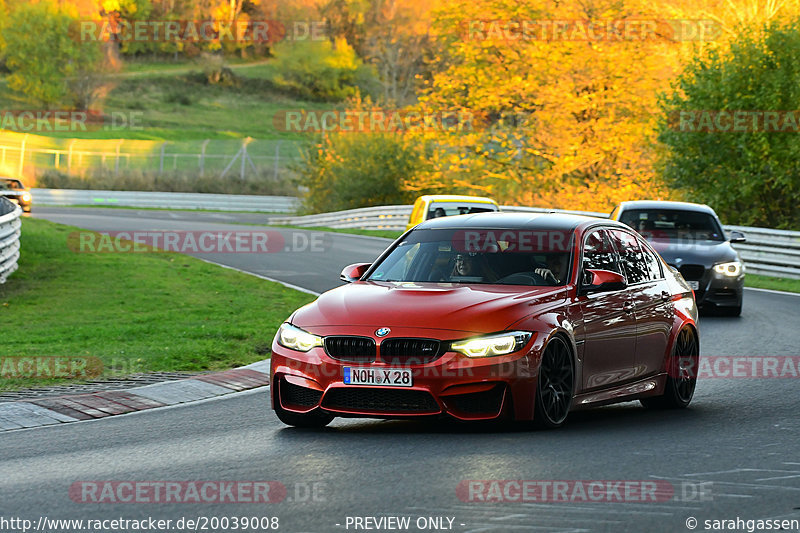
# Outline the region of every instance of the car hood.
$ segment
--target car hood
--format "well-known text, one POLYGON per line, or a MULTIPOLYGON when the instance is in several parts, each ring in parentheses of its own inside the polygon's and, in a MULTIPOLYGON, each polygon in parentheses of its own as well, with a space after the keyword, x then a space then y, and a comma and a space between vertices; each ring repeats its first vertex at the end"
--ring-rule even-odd
POLYGON ((679 242, 663 239, 654 239, 650 241, 654 248, 664 259, 669 264, 679 266, 683 264, 698 264, 708 266, 718 263, 739 260, 738 254, 728 242, 710 241, 679 242))
POLYGON ((510 325, 566 297, 565 287, 530 287, 491 285, 474 285, 359 281, 324 293, 317 300, 298 310, 290 321, 301 328, 320 326, 350 326, 393 327, 453 330, 476 333, 486 333, 504 330, 510 325))

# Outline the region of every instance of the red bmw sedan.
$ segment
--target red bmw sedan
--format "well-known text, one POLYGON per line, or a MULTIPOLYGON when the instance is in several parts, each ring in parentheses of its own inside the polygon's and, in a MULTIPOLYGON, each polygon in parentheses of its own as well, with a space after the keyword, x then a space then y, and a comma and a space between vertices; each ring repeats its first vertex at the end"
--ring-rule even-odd
POLYGON ((695 389, 699 350, 694 294, 679 273, 664 263, 650 245, 629 227, 616 221, 560 214, 482 213, 429 220, 403 234, 373 263, 346 266, 341 277, 349 284, 329 291, 294 313, 280 328, 272 344, 271 375, 272 406, 280 420, 292 426, 325 426, 335 417, 401 418, 446 416, 465 421, 499 419, 526 421, 548 428, 563 426, 570 410, 634 400, 652 408, 684 408, 690 403, 695 389))

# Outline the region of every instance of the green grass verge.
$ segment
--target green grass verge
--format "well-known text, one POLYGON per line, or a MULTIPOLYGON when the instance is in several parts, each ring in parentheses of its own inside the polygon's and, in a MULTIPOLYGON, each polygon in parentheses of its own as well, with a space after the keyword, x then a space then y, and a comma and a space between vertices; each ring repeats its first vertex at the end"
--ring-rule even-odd
MULTIPOLYGON (((241 273, 218 267, 184 255, 167 253, 127 254, 119 253, 91 254, 73 253, 67 246, 67 236, 78 229, 41 220, 25 218, 22 231, 22 253, 19 268, 0 289, 0 320, 3 324, 0 356, 98 357, 103 363, 105 375, 124 375, 137 372, 221 370, 266 359, 277 327, 294 309, 311 301, 313 296, 241 273)), ((5 379, 0 375, 0 390, 54 383, 53 379, 5 379)))
POLYGON ((796 279, 778 278, 748 273, 745 277, 745 286, 750 287, 784 291, 789 292, 800 293, 800 280, 796 279))

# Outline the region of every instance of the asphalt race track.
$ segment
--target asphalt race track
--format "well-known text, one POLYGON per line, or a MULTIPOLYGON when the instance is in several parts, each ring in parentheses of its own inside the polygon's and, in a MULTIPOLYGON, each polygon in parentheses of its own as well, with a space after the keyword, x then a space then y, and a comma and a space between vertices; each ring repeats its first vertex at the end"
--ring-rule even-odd
MULTIPOLYGON (((630 403, 571 414, 567 427, 553 432, 431 422, 337 420, 324 430, 300 430, 283 426, 268 408, 266 388, 209 401, 86 422, 9 432, 0 435, 0 517, 16 516, 37 522, 40 516, 56 519, 168 519, 241 516, 278 517, 279 532, 381 531, 534 532, 703 531, 715 526, 705 520, 742 520, 738 531, 747 531, 747 520, 800 520, 800 378, 709 378, 700 380, 691 408, 678 412, 652 412, 630 403), (286 497, 275 503, 75 503, 69 489, 78 481, 119 481, 279 481, 286 489, 286 497), (491 493, 491 480, 535 480, 540 490, 551 481, 568 481, 569 501, 522 500, 515 484, 504 484, 498 502, 478 501, 491 493), (659 486, 658 496, 641 501, 632 493, 596 499, 573 492, 594 482, 607 487, 615 481, 646 487, 659 486), (410 517, 409 528, 378 527, 364 518, 410 517)), ((741 318, 703 317, 700 322, 701 356, 800 356, 800 296, 747 290, 741 318)), ((348 263, 372 260, 390 241, 328 233, 325 250, 263 254, 215 254, 201 257, 318 292, 337 286, 340 269, 348 263)), ((33 216, 96 230, 208 230, 245 229, 266 220, 264 215, 56 208, 35 208, 33 216)), ((206 531, 230 531, 232 527, 208 525, 206 531)), ((279 230, 290 237, 297 230, 279 230)))

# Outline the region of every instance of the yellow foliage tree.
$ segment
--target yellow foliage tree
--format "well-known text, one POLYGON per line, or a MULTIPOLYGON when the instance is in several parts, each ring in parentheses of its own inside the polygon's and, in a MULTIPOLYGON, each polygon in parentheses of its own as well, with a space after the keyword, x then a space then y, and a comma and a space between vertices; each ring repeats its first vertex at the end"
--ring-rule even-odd
POLYGON ((440 65, 421 98, 421 106, 430 109, 452 109, 485 117, 481 125, 465 132, 445 133, 438 131, 420 133, 421 140, 437 147, 432 170, 422 181, 406 184, 410 188, 446 188, 494 195, 500 202, 602 211, 618 201, 635 198, 667 197, 670 193, 656 176, 655 133, 658 91, 666 89, 678 69, 681 45, 660 25, 647 38, 585 38, 579 31, 568 38, 553 38, 553 34, 531 34, 529 38, 503 30, 506 21, 591 21, 600 24, 612 21, 657 20, 661 15, 644 2, 595 0, 554 3, 534 0, 497 0, 487 3, 464 3, 458 0, 447 0, 434 17, 438 40, 441 44, 440 65), (470 28, 484 28, 472 34, 470 28))

